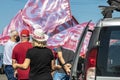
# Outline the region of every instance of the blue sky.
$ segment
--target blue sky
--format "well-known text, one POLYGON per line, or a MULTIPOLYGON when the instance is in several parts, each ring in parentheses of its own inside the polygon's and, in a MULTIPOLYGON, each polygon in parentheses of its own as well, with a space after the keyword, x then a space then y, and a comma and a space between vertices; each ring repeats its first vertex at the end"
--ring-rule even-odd
MULTIPOLYGON (((109 5, 105 2, 108 0, 70 0, 70 6, 72 15, 76 18, 79 23, 85 22, 91 20, 96 23, 101 17, 102 19, 102 16, 99 8, 97 7, 100 5, 109 5)), ((27 1, 28 0, 1 0, 0 7, 0 29, 1 27, 0 31, 0 35, 1 34, 5 26, 9 24, 12 18, 16 15, 19 10, 23 8, 27 1)), ((120 14, 119 15, 120 17, 120 14)))
POLYGON ((22 9, 27 1, 28 0, 1 0, 0 7, 0 29, 1 27, 0 32, 1 34, 5 26, 9 24, 11 20, 17 13, 20 9, 22 9))

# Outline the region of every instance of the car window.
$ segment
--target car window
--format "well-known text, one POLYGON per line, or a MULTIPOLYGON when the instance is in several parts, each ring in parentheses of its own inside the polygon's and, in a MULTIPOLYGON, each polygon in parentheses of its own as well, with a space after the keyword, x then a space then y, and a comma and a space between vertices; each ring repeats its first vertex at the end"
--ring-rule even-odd
POLYGON ((116 27, 118 26, 114 27, 110 27, 102 28, 100 34, 99 38, 100 44, 99 48, 98 49, 97 61, 96 70, 97 76, 120 76, 120 27, 116 27))
POLYGON ((120 31, 112 31, 110 37, 109 45, 108 54, 108 59, 107 63, 108 61, 107 66, 107 71, 109 72, 113 72, 118 73, 119 72, 120 74, 120 31))

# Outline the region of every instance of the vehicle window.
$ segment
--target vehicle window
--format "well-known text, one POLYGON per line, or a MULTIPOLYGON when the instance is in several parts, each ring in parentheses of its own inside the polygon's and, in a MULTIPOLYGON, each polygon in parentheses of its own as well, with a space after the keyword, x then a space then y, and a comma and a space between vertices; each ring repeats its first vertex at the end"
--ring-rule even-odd
POLYGON ((108 58, 107 71, 110 72, 120 72, 120 31, 112 31, 110 37, 109 45, 108 54, 108 58))
POLYGON ((98 48, 97 62, 96 65, 96 72, 97 74, 95 75, 102 76, 120 76, 120 27, 104 27, 106 28, 102 28, 99 36, 100 46, 98 48))

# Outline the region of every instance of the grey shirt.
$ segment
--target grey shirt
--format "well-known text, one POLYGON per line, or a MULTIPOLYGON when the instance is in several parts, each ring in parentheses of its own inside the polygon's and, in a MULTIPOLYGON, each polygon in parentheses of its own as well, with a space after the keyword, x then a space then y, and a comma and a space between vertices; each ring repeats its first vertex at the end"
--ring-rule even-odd
MULTIPOLYGON (((71 50, 66 49, 62 47, 59 47, 54 50, 57 52, 62 51, 63 59, 64 57, 65 62, 70 62, 68 63, 72 64, 73 56, 74 56, 74 52, 71 50)), ((62 72, 61 73, 65 72, 64 69, 59 69, 58 72, 62 72)), ((58 58, 57 60, 57 64, 58 64, 62 65, 61 64, 59 60, 58 58)))

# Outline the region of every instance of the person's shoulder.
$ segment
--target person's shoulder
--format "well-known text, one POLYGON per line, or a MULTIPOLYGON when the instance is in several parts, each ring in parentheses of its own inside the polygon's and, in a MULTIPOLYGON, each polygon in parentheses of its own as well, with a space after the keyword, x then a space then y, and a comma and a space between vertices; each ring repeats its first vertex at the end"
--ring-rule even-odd
POLYGON ((12 43, 9 39, 4 45, 4 46, 8 46, 12 45, 12 43))
POLYGON ((28 49, 27 52, 28 53, 34 53, 36 51, 34 47, 32 47, 28 49))
POLYGON ((26 43, 31 44, 33 43, 29 41, 26 43))
POLYGON ((5 44, 4 42, 4 46, 6 46, 8 44, 8 40, 5 44))
POLYGON ((17 48, 21 46, 21 42, 19 42, 15 44, 14 48, 17 48))
POLYGON ((26 41, 26 44, 32 46, 32 43, 28 41, 27 43, 26 41))
POLYGON ((43 47, 46 49, 51 50, 49 47, 43 47))
POLYGON ((5 45, 10 43, 10 40, 9 40, 5 42, 5 45))
POLYGON ((15 46, 19 46, 21 43, 19 41, 18 44, 17 42, 15 46))
POLYGON ((62 47, 60 46, 56 48, 56 52, 62 52, 62 47))
POLYGON ((28 51, 32 51, 36 48, 32 47, 28 49, 28 51))
POLYGON ((45 49, 52 52, 52 49, 51 49, 47 47, 45 47, 45 49))

